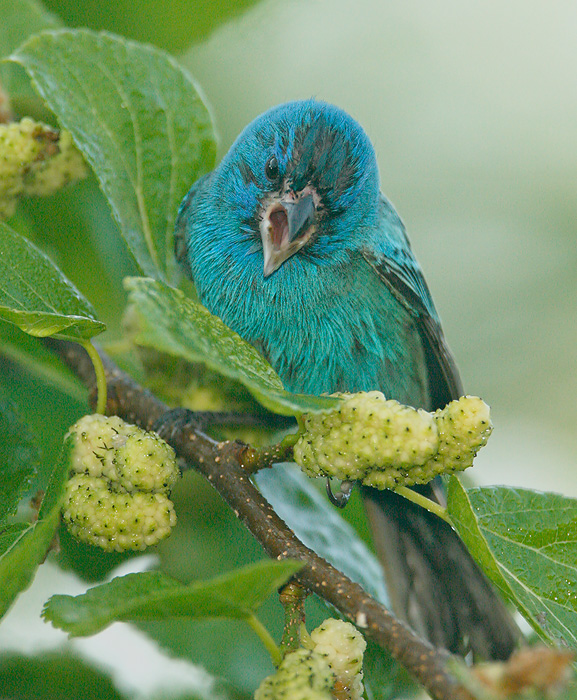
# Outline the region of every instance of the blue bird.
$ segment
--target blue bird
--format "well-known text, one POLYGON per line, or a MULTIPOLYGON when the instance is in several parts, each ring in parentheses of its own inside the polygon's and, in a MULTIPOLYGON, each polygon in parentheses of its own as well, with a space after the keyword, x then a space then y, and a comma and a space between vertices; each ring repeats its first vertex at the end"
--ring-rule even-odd
MULTIPOLYGON (((432 410, 461 395, 460 381, 422 271, 412 252, 402 222, 388 200, 380 192, 378 168, 372 144, 360 125, 340 108, 315 100, 290 102, 271 109, 247 126, 214 171, 197 181, 181 203, 176 225, 176 254, 194 281, 201 303, 266 356, 288 390, 312 394, 377 390, 403 403, 432 410)), ((462 654, 470 649, 484 658, 508 658, 516 643, 517 633, 509 615, 453 530, 446 523, 390 491, 378 491, 364 487, 363 495, 395 611, 434 644, 462 654)), ((429 496, 442 498, 431 485, 422 489, 429 496)))

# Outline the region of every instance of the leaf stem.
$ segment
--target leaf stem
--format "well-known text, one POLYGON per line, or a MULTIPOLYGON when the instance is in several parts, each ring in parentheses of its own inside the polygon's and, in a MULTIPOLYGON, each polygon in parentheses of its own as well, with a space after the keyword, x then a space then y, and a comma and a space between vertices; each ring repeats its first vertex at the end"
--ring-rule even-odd
POLYGON ((80 342, 80 343, 89 356, 94 368, 96 379, 97 398, 96 409, 96 413, 104 414, 105 412, 107 401, 107 388, 106 375, 102 360, 98 352, 90 340, 80 342))
POLYGON ((434 501, 405 486, 400 486, 395 489, 395 492, 409 500, 424 508, 428 511, 438 516, 450 525, 452 525, 451 521, 446 509, 442 506, 434 501))
POLYGON ((253 614, 246 618, 246 620, 249 625, 257 635, 269 653, 272 661, 276 668, 279 666, 282 660, 282 656, 279 648, 266 628, 256 616, 253 614))

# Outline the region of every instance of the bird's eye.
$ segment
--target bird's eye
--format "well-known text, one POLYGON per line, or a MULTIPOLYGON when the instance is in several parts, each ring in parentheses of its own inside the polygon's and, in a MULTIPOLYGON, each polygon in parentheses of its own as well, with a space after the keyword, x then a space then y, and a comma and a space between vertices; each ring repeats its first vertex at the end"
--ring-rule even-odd
POLYGON ((279 166, 277 158, 275 156, 271 156, 267 161, 265 165, 265 174, 268 180, 272 181, 276 181, 279 176, 279 166))

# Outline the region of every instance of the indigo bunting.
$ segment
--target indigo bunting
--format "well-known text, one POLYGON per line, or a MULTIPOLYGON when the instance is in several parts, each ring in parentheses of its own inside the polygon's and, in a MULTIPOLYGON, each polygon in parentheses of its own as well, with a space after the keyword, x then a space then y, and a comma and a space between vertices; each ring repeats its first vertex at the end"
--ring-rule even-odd
MULTIPOLYGON (((362 127, 340 108, 315 100, 290 102, 267 111, 243 130, 217 168, 196 182, 181 203, 176 224, 176 254, 194 281, 201 303, 266 356, 289 391, 313 394, 378 390, 407 405, 433 410, 461 395, 460 380, 424 277, 411 249, 402 222, 389 201, 381 194, 375 151, 362 127)), ((468 649, 485 658, 508 658, 516 643, 516 629, 505 608, 453 530, 445 522, 392 492, 363 487, 363 495, 395 611, 434 644, 464 654, 468 649)), ((421 488, 426 495, 443 499, 435 484, 421 488)))

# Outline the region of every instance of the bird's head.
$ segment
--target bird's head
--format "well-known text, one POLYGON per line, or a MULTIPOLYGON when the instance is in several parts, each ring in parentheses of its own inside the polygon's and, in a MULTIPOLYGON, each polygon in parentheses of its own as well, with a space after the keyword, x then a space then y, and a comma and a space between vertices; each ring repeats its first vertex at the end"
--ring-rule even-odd
POLYGON ((353 246, 364 226, 370 226, 379 194, 378 171, 373 147, 360 125, 341 109, 319 101, 309 100, 288 103, 272 109, 257 118, 239 136, 217 170, 217 186, 226 205, 241 222, 241 232, 262 248, 264 277, 270 276, 285 262, 297 253, 321 264, 342 254, 353 246))

